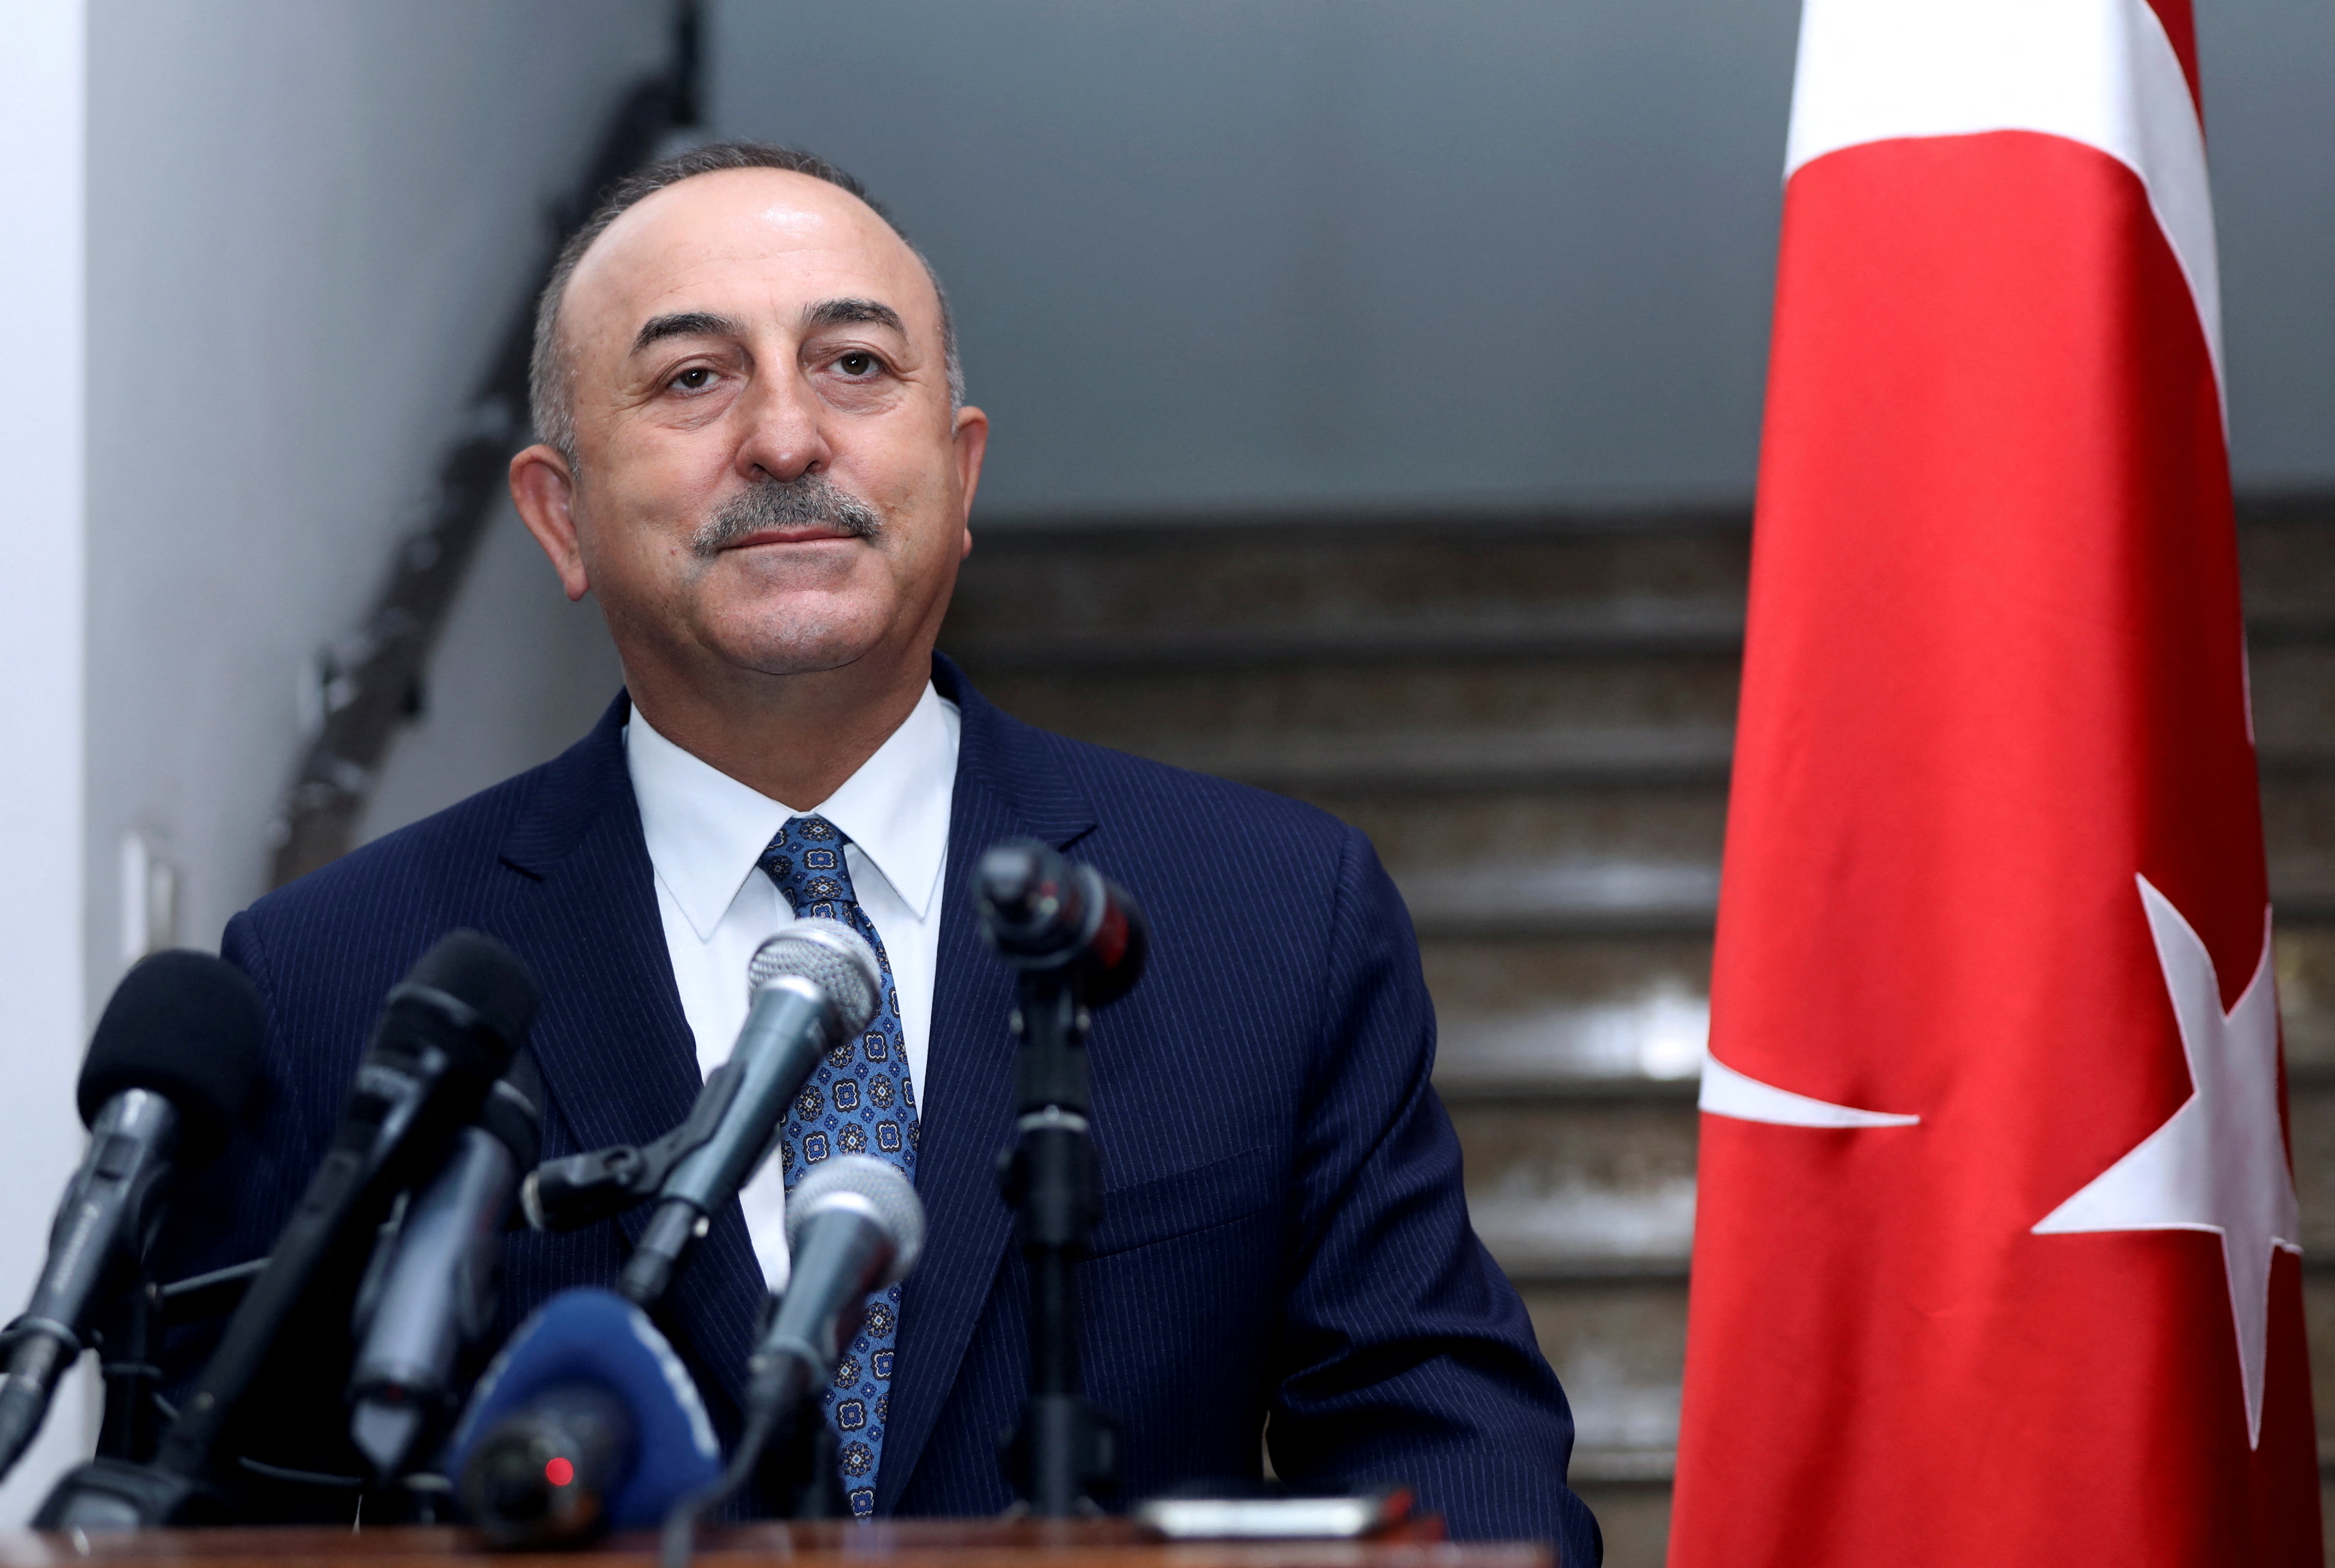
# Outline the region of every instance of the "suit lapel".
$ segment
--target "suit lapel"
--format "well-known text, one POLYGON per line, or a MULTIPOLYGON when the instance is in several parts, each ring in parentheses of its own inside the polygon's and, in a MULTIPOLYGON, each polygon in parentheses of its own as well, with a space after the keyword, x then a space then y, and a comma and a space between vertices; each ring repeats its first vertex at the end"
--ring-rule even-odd
MULTIPOLYGON (((650 1142, 685 1119, 702 1084, 694 1046, 674 980, 621 736, 629 706, 621 695, 591 735, 547 769, 537 794, 501 847, 500 858, 519 885, 507 905, 505 936, 535 970, 543 995, 531 1039, 552 1106, 578 1149, 650 1142)), ((738 1403, 765 1282, 736 1204, 724 1206, 656 1314, 714 1381, 704 1392, 738 1403)), ((650 1212, 644 1205, 620 1221, 628 1240, 635 1240, 650 1212)))
POLYGON ((953 799, 927 1070, 933 1110, 920 1125, 916 1185, 927 1215, 927 1248, 903 1289, 897 1363, 878 1485, 878 1513, 889 1513, 905 1489, 946 1399, 1011 1239, 1013 1220, 996 1186, 995 1160, 1011 1139, 1013 1117, 1013 1043, 1006 1022, 1014 999, 1012 974, 981 942, 969 889, 971 872, 982 851, 1004 839, 1032 837, 1064 848, 1093 826, 1093 815, 1040 735, 984 702, 949 660, 935 654, 935 684, 961 709, 961 740, 953 799))

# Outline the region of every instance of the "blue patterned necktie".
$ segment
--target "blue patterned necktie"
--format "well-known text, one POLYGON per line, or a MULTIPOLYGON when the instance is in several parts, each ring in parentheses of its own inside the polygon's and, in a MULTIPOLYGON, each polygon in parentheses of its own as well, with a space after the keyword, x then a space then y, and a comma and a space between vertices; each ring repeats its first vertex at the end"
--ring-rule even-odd
MULTIPOLYGON (((834 918, 867 940, 882 966, 883 986, 878 1010, 859 1039, 840 1043, 826 1054, 793 1102, 780 1141, 784 1185, 790 1192, 810 1167, 838 1154, 874 1154, 915 1178, 918 1121, 891 968, 882 939, 857 900, 843 853, 848 837, 819 816, 790 818, 758 862, 799 917, 834 918)), ((864 1327, 845 1353, 824 1399, 825 1418, 836 1437, 844 1487, 854 1515, 871 1516, 888 1414, 900 1293, 896 1285, 867 1297, 864 1327)))

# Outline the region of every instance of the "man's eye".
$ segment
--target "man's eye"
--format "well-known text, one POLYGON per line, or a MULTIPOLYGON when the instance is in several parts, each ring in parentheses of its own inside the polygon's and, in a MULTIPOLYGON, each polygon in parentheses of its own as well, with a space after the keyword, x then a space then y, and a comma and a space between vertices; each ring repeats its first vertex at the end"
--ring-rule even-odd
POLYGON ((677 389, 691 392, 702 391, 711 384, 716 374, 709 367, 698 366, 687 369, 677 374, 670 384, 677 389))
POLYGON ((835 363, 846 375, 857 378, 873 373, 880 365, 875 355, 866 352, 856 351, 841 355, 835 363))

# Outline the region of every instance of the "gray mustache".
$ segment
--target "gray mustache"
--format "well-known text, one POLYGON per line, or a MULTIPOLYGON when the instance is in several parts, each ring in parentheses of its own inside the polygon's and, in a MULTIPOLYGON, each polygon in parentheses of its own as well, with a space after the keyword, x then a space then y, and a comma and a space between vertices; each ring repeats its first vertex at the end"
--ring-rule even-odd
POLYGON ((739 540, 765 530, 824 526, 848 537, 872 537, 881 532, 882 520, 870 506, 827 480, 823 476, 811 471, 790 480, 765 479, 730 499, 692 536, 691 547, 701 557, 709 557, 739 540))

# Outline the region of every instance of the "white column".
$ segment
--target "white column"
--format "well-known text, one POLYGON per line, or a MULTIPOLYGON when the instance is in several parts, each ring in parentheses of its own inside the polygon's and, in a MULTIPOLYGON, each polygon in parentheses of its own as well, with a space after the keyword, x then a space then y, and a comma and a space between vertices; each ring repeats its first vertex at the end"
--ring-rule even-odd
MULTIPOLYGON (((18 1311, 44 1253, 48 1221, 84 1140, 73 1108, 73 1087, 87 1031, 83 988, 84 564, 84 0, 5 0, 0 6, 0 578, 6 602, 0 619, 0 1105, 5 1105, 5 1137, 0 1137, 0 1317, 18 1311)), ((0 1527, 23 1523, 63 1466, 86 1452, 94 1438, 94 1408, 86 1374, 63 1389, 42 1438, 0 1493, 0 1527)))

